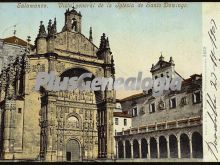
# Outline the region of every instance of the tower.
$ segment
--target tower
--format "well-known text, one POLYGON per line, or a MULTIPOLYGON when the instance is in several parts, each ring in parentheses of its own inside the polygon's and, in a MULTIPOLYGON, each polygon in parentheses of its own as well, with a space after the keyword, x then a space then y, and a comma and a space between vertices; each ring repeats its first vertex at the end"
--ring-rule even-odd
POLYGON ((154 80, 161 77, 173 78, 176 74, 175 71, 175 65, 172 57, 171 56, 169 61, 165 61, 163 56, 161 52, 161 56, 159 57, 159 61, 154 65, 153 63, 151 69, 152 70, 150 70, 152 74, 152 77, 154 80))
MULTIPOLYGON (((98 127, 99 145, 98 151, 99 153, 98 157, 100 158, 111 159, 113 158, 113 147, 112 149, 113 143, 113 133, 114 135, 113 128, 113 120, 112 122, 113 116, 113 110, 115 106, 115 91, 113 90, 105 90, 104 93, 104 97, 103 102, 98 106, 102 106, 101 107, 98 111, 100 124, 98 127)), ((115 70, 113 57, 112 53, 110 49, 108 37, 107 39, 104 32, 101 38, 99 50, 97 53, 98 58, 102 59, 104 62, 103 66, 104 72, 104 77, 110 77, 115 78, 115 70)))
POLYGON ((72 10, 67 9, 65 13, 65 24, 62 31, 71 31, 69 32, 73 31, 79 33, 81 33, 81 18, 82 16, 80 12, 78 13, 73 6, 72 10))
POLYGON ((54 18, 54 22, 53 24, 51 18, 48 23, 47 30, 48 30, 47 41, 47 52, 51 53, 54 52, 54 46, 55 34, 57 33, 56 22, 56 18, 54 18))
POLYGON ((43 26, 43 21, 40 21, 39 32, 36 40, 36 44, 37 48, 36 47, 37 54, 42 54, 46 53, 47 49, 47 44, 46 39, 47 35, 46 32, 44 24, 43 26))

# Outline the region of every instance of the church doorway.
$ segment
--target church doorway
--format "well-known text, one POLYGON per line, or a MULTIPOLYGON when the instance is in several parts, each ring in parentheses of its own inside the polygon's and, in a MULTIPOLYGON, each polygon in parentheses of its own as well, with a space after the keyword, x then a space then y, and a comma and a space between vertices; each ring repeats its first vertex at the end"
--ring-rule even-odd
POLYGON ((72 139, 68 141, 66 145, 66 160, 69 161, 80 161, 80 146, 77 140, 72 139))

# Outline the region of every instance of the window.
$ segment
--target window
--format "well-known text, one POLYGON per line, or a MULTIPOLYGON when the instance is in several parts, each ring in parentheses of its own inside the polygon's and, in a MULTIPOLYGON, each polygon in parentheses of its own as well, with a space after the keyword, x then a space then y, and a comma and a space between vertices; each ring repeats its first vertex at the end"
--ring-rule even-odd
POLYGON ((18 108, 18 113, 21 113, 22 109, 23 108, 18 108))
POLYGON ((171 77, 169 76, 169 72, 166 72, 167 76, 167 78, 171 77))
POLYGON ((127 119, 124 119, 124 126, 127 126, 127 119))
POLYGON ((158 106, 159 110, 164 110, 165 108, 165 102, 162 100, 161 100, 158 102, 158 106))
POLYGON ((145 114, 144 107, 141 107, 140 110, 139 114, 142 115, 144 115, 145 114))
POLYGON ((133 111, 132 115, 133 117, 137 116, 137 107, 133 108, 133 109, 132 113, 133 111))
POLYGON ((187 105, 187 98, 186 97, 182 97, 181 102, 181 106, 187 105))
POLYGON ((115 118, 115 125, 118 125, 118 118, 115 118))
POLYGON ((196 91, 195 93, 194 91, 193 98, 193 103, 195 104, 196 103, 200 103, 201 101, 201 96, 200 91, 196 91))
POLYGON ((170 108, 176 108, 176 98, 171 98, 170 101, 170 108))
POLYGON ((151 103, 150 106, 150 110, 149 111, 150 113, 154 113, 155 111, 155 103, 151 103))

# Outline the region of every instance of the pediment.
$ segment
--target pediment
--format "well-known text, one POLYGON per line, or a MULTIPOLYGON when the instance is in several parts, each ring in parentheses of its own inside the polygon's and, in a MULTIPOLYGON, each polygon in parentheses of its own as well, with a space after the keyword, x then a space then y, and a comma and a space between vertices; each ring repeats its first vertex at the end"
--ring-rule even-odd
POLYGON ((71 32, 70 32, 64 31, 66 32, 57 33, 56 35, 54 48, 60 50, 68 51, 70 52, 77 53, 85 55, 94 56, 96 56, 96 54, 98 50, 98 48, 83 35, 79 33, 71 32))

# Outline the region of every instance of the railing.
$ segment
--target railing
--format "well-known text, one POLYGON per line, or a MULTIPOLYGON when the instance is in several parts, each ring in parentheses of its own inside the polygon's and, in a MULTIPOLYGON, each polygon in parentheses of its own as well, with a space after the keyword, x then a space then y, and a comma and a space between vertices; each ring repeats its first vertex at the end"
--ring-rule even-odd
POLYGON ((143 133, 155 131, 159 130, 163 130, 175 128, 179 128, 184 127, 197 125, 201 124, 201 116, 196 116, 198 117, 194 117, 182 119, 177 120, 169 121, 158 123, 151 124, 134 128, 126 129, 128 130, 123 130, 120 132, 116 132, 116 136, 127 135, 132 134, 143 133))

